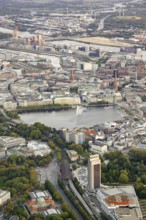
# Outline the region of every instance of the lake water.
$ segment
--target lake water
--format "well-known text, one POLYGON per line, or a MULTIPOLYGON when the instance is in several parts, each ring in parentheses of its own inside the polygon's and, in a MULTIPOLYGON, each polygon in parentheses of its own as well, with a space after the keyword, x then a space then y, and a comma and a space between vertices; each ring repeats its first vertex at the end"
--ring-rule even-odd
POLYGON ((84 127, 90 127, 99 123, 101 123, 109 121, 113 121, 122 119, 122 115, 116 109, 112 109, 96 108, 90 109, 88 108, 87 110, 78 115, 77 116, 76 109, 75 109, 64 111, 43 112, 31 113, 26 113, 20 114, 21 120, 24 122, 28 124, 32 124, 36 122, 40 122, 50 127, 55 127, 53 128, 59 129, 63 127, 67 128, 84 127))

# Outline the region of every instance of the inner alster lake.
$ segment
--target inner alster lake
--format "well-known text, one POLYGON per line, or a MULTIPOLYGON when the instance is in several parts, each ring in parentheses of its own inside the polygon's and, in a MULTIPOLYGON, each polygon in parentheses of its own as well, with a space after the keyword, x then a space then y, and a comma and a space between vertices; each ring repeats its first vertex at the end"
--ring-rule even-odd
POLYGON ((29 124, 33 124, 36 122, 40 122, 50 127, 54 128, 59 129, 63 127, 71 129, 71 128, 80 127, 78 128, 85 127, 91 127, 97 124, 112 121, 118 120, 122 119, 122 116, 118 110, 113 108, 87 108, 78 114, 76 110, 76 109, 58 111, 46 112, 24 113, 20 114, 20 117, 23 122, 29 124))

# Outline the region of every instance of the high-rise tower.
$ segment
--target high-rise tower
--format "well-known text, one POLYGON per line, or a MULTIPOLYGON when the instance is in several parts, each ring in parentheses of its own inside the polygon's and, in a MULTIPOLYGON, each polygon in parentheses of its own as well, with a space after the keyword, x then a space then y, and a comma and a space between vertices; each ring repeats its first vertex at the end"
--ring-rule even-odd
POLYGON ((16 26, 13 31, 13 39, 16 39, 14 40, 18 39, 19 35, 18 30, 18 26, 16 26))
POLYGON ((99 156, 99 154, 95 154, 97 155, 90 155, 88 159, 88 185, 90 189, 95 189, 100 187, 101 181, 101 162, 99 156))
POLYGON ((41 34, 39 34, 38 36, 37 34, 38 45, 41 46, 43 45, 43 38, 41 34))

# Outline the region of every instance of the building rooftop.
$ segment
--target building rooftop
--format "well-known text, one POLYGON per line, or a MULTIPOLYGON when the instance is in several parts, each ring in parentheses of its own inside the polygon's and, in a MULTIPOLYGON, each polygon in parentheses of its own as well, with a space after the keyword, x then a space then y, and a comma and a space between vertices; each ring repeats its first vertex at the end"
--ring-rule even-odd
POLYGON ((139 204, 134 188, 131 186, 123 186, 125 187, 110 188, 106 189, 102 189, 98 190, 97 194, 97 198, 101 203, 101 205, 104 211, 106 210, 107 215, 112 217, 112 219, 129 220, 138 220, 143 219, 142 216, 141 210, 139 204))
POLYGON ((60 211, 57 209, 49 209, 43 212, 41 213, 46 216, 49 215, 56 214, 60 214, 60 211))
POLYGON ((49 147, 46 143, 35 141, 31 141, 29 142, 28 143, 27 148, 31 150, 36 150, 49 149, 49 147))
POLYGON ((30 193, 30 195, 31 199, 35 199, 42 198, 52 197, 48 190, 43 191, 37 190, 35 191, 30 193))
POLYGON ((0 189, 0 198, 1 198, 7 194, 8 193, 10 192, 6 191, 0 189))

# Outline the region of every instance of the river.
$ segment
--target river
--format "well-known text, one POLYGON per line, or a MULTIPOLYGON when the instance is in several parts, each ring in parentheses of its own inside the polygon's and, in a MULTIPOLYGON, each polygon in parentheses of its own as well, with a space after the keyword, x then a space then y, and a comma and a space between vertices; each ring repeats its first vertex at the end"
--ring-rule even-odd
POLYGON ((50 112, 44 112, 30 113, 26 113, 20 114, 21 120, 26 123, 28 124, 32 124, 36 122, 40 122, 50 127, 54 128, 59 129, 63 127, 71 129, 71 128, 80 127, 78 128, 85 127, 90 127, 99 123, 101 123, 109 121, 113 121, 122 119, 122 115, 115 109, 95 108, 90 109, 88 108, 87 110, 82 112, 82 114, 77 115, 75 109, 69 110, 63 111, 65 110, 54 112, 56 111, 50 112))

